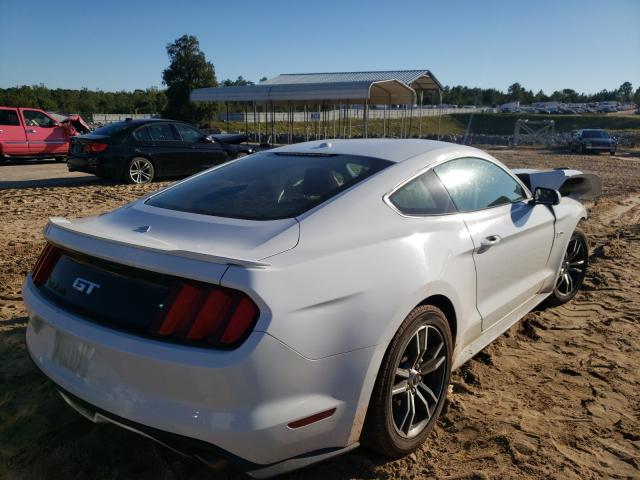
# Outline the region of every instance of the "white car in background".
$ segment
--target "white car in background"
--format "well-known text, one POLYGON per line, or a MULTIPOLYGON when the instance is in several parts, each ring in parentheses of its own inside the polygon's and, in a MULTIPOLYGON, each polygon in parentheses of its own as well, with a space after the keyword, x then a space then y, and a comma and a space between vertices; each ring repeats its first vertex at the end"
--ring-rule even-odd
POLYGON ((48 243, 22 290, 31 317, 27 331, 28 350, 36 364, 58 387, 66 402, 91 421, 118 424, 211 464, 220 457, 257 478, 274 475, 343 453, 363 444, 389 457, 400 457, 417 449, 431 431, 446 399, 450 374, 544 300, 556 305, 572 299, 583 281, 588 261, 588 242, 577 226, 587 215, 583 205, 571 197, 585 185, 580 172, 525 170, 521 179, 490 155, 478 149, 435 141, 386 139, 309 142, 266 151, 208 170, 107 214, 80 220, 51 219, 44 232, 48 243))

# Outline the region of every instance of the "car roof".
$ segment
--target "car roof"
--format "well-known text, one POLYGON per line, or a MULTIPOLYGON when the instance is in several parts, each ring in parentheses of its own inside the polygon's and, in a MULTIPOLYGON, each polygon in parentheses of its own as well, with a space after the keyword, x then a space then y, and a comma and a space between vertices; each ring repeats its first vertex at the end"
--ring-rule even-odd
POLYGON ((340 154, 373 157, 397 163, 411 158, 438 150, 438 153, 444 153, 448 150, 455 151, 468 150, 470 154, 479 151, 475 148, 439 141, 415 139, 325 139, 327 140, 314 141, 289 145, 271 150, 271 152, 282 153, 298 153, 307 155, 340 154))

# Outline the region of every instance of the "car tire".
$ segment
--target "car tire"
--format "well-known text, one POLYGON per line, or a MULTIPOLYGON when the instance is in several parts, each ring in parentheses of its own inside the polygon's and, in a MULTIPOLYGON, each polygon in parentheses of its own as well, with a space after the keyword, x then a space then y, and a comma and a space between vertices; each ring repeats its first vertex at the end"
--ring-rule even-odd
POLYGON ((610 156, 614 156, 616 155, 616 151, 610 151, 610 156))
POLYGON ((447 319, 441 310, 431 305, 423 305, 416 308, 407 316, 394 337, 386 352, 373 389, 362 435, 362 444, 383 455, 393 458, 405 456, 420 447, 432 429, 444 405, 450 378, 453 347, 452 337, 447 319), (426 348, 422 345, 419 351, 418 346, 422 341, 426 341, 426 348))
POLYGON ((588 266, 589 257, 588 240, 586 236, 580 229, 576 229, 573 233, 564 254, 561 267, 552 293, 544 302, 549 306, 558 306, 568 302, 576 295, 585 277, 588 266))
POLYGON ((153 164, 149 159, 142 157, 134 157, 129 163, 125 172, 125 179, 128 183, 135 184, 142 184, 151 183, 155 177, 155 168, 153 164))
POLYGON ((59 163, 62 163, 67 161, 67 157, 61 156, 57 156, 59 157, 55 157, 55 161, 59 163))

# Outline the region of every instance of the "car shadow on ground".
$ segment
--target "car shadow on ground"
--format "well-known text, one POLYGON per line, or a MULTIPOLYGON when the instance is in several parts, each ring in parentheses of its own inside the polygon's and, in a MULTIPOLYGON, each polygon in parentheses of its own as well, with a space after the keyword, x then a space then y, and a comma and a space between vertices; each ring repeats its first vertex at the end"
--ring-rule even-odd
POLYGON ((83 177, 59 178, 54 178, 30 180, 18 180, 0 181, 0 189, 11 189, 34 188, 67 187, 73 187, 89 185, 97 185, 101 184, 110 185, 116 184, 118 182, 103 179, 93 176, 81 176, 83 177))
MULTIPOLYGON (((42 374, 29 357, 25 341, 27 318, 18 316, 0 322, 0 398, 0 478, 51 478, 51 472, 77 479, 111 478, 162 479, 203 479, 214 480, 248 478, 243 474, 224 466, 215 470, 194 459, 184 457, 151 440, 113 425, 92 423, 70 408, 58 394, 53 384, 42 374)), ((375 468, 390 461, 361 448, 342 456, 280 477, 289 480, 326 478, 329 470, 333 479, 349 479, 353 478, 372 479, 379 478, 375 468)))

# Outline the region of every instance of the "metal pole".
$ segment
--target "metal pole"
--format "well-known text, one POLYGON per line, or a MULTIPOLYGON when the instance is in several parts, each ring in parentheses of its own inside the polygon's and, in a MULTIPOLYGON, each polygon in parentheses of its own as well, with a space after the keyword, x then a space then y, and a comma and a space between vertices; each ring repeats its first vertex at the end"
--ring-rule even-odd
POLYGON ((253 104, 253 120, 254 126, 253 124, 254 132, 257 124, 257 136, 259 136, 255 139, 259 144, 260 142, 259 138, 260 130, 260 124, 258 123, 256 124, 257 109, 256 105, 256 101, 254 99, 253 104))
POLYGON ((307 114, 308 116, 306 101, 304 104, 304 129, 305 141, 309 141, 308 131, 307 126, 307 119, 308 121, 307 114))
POLYGON ((226 117, 227 129, 228 131, 229 115, 229 109, 228 102, 225 102, 226 112, 226 117))
POLYGON ((273 102, 272 101, 270 106, 271 112, 271 144, 273 145, 277 143, 275 137, 275 112, 273 104, 273 102))
POLYGON ((292 110, 291 103, 289 102, 287 103, 288 113, 288 128, 287 126, 288 132, 288 136, 287 134, 288 140, 288 144, 291 144, 293 135, 292 128, 292 110))
POLYGON ((422 138, 422 123, 423 103, 423 96, 424 92, 422 89, 420 92, 420 96, 419 115, 419 138, 422 138))
POLYGON ((335 105, 332 105, 331 116, 332 116, 333 138, 336 138, 336 123, 337 121, 336 116, 336 112, 335 105))
POLYGON ((411 136, 412 123, 413 115, 413 111, 414 107, 413 102, 410 107, 409 114, 409 118, 408 135, 409 139, 411 136))
POLYGON ((249 138, 248 127, 248 121, 247 112, 246 103, 243 103, 243 108, 245 124, 245 135, 247 136, 247 140, 249 138))
POLYGON ((365 99, 363 114, 364 122, 364 138, 368 138, 368 99, 365 99))
POLYGON ((437 139, 440 140, 441 131, 441 127, 442 107, 442 92, 443 91, 439 90, 439 101, 440 99, 439 108, 438 128, 438 134, 437 139))
POLYGON ((352 138, 352 105, 349 105, 348 118, 349 137, 350 138, 352 138))

